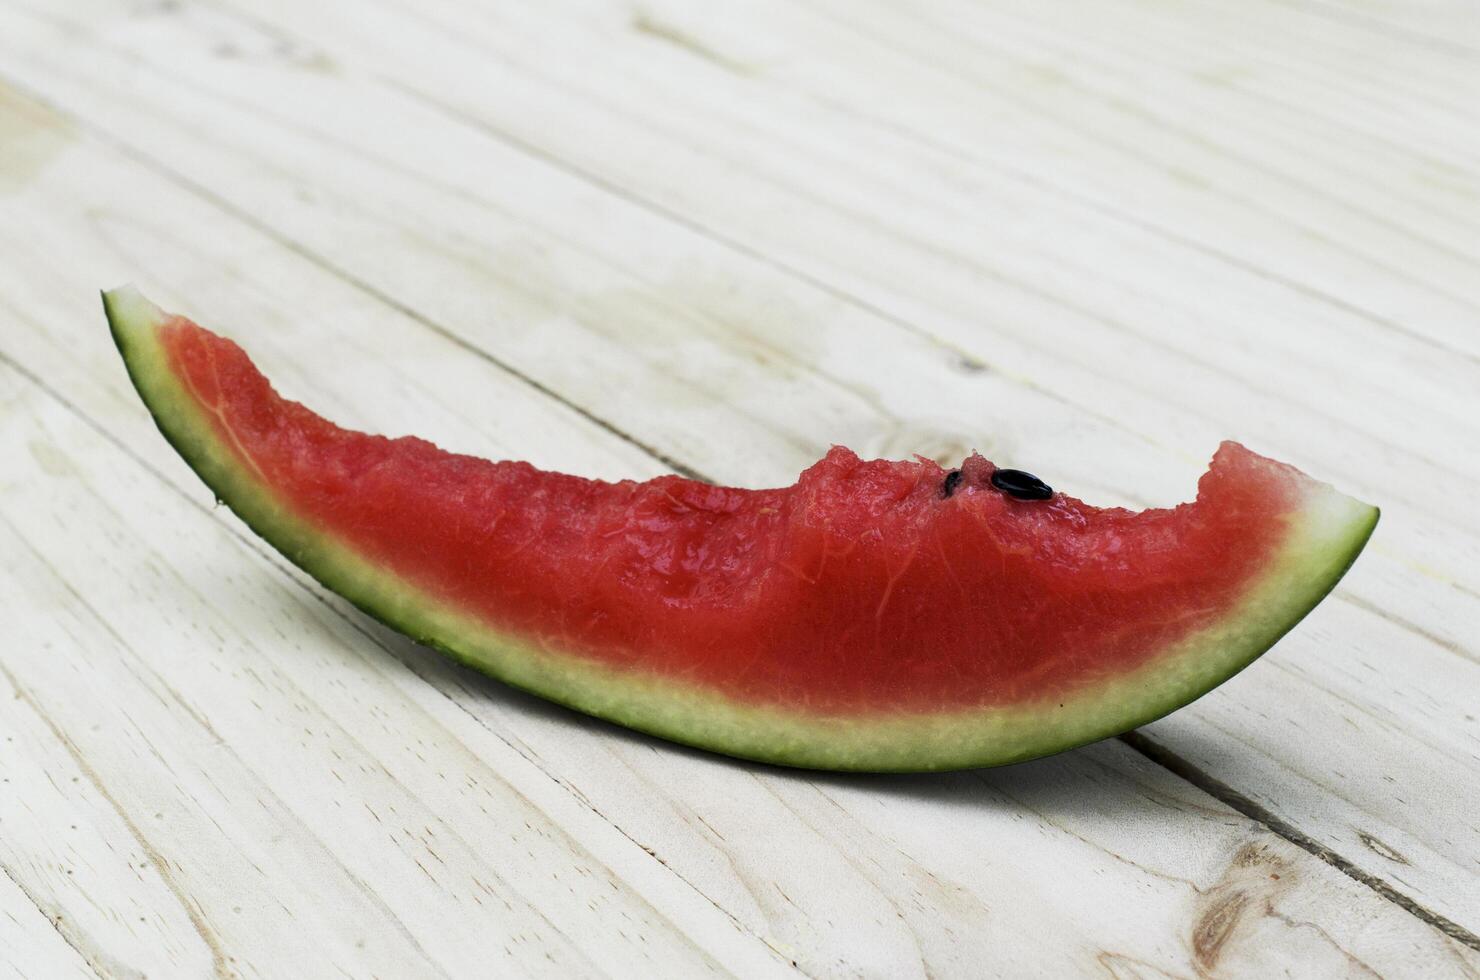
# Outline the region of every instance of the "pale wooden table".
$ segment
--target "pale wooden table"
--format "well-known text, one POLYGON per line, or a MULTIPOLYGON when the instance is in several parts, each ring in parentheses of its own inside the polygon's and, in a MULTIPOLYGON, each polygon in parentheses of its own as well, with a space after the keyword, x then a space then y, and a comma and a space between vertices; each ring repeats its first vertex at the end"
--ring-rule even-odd
POLYGON ((752 0, 0 0, 0 975, 25 977, 362 976, 1480 976, 1480 10, 1472 0, 752 0), (1134 735, 1019 768, 924 778, 837 778, 729 762, 625 733, 509 692, 388 634, 296 574, 221 509, 154 431, 107 339, 96 290, 127 281, 243 341, 287 392, 348 423, 608 478, 682 470, 749 486, 784 483, 836 441, 868 454, 959 456, 973 446, 1096 501, 1142 505, 1184 499, 1218 439, 1234 436, 1383 506, 1379 535, 1337 594, 1254 668, 1193 706, 1134 735))

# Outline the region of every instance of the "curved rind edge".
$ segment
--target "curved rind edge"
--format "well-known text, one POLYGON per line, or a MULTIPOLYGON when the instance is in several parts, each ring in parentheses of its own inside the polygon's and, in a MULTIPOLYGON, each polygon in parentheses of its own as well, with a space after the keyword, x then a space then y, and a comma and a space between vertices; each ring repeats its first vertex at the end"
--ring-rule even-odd
POLYGON ((1312 480, 1302 507, 1291 513, 1285 543, 1233 612, 1128 673, 1037 702, 964 711, 842 717, 745 704, 693 685, 616 669, 506 634, 444 605, 295 517, 217 440, 208 421, 171 372, 155 331, 170 318, 129 286, 102 294, 111 332, 130 376, 162 434, 213 492, 256 533, 315 579, 377 620, 513 687, 618 724, 687 745, 748 759, 801 768, 885 772, 939 771, 1009 764, 1059 752, 1146 724, 1200 697, 1257 659, 1322 600, 1356 559, 1377 524, 1379 511, 1312 480))

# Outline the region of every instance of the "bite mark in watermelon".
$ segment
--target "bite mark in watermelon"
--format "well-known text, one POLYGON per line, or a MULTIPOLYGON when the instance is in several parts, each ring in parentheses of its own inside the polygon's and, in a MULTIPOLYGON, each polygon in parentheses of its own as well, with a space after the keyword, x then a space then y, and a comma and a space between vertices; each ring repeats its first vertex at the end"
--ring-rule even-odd
POLYGON ((1020 500, 994 485, 995 465, 975 454, 950 473, 932 461, 867 461, 836 447, 788 488, 756 490, 721 487, 675 476, 611 483, 453 454, 413 437, 391 439, 346 430, 277 395, 240 347, 123 289, 103 294, 108 319, 131 378, 164 435, 219 498, 286 557, 373 617, 511 685, 623 725, 719 752, 795 766, 874 771, 934 770, 1002 764, 1045 755, 1134 728, 1203 695, 1258 657, 1323 598, 1362 550, 1379 511, 1230 441, 1219 449, 1193 503, 1141 512, 1093 507, 1063 494, 1020 500))

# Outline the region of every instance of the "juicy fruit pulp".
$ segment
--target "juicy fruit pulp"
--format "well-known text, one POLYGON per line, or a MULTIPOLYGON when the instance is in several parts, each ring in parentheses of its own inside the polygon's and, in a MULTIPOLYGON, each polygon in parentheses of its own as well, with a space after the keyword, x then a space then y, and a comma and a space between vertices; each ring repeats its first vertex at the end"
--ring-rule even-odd
POLYGON ((1061 495, 1043 503, 1021 502, 994 489, 992 463, 972 456, 950 501, 940 498, 945 471, 934 462, 865 461, 837 447, 786 490, 739 490, 672 476, 643 482, 606 483, 443 452, 418 438, 389 439, 345 431, 278 397, 238 346, 180 321, 162 335, 172 368, 201 405, 209 407, 220 438, 295 512, 442 602, 473 612, 492 627, 588 658, 683 679, 743 700, 818 711, 962 708, 1057 693, 1097 670, 1123 670, 1224 613, 1283 531, 1270 517, 1291 509, 1291 484, 1245 478, 1253 457, 1234 447, 1224 449, 1204 483, 1201 501, 1176 511, 1104 511, 1061 495))
POLYGON ((603 717, 720 751, 802 765, 875 769, 924 769, 1014 761, 1126 729, 1199 696, 1256 657, 1328 591, 1366 540, 1377 513, 1287 467, 1225 442, 1191 504, 1143 512, 1095 508, 1060 493, 1036 500, 1006 492, 993 464, 975 455, 950 474, 931 461, 865 461, 839 447, 782 489, 742 490, 673 477, 608 483, 444 452, 418 438, 391 439, 344 430, 276 394, 240 348, 184 319, 163 314, 134 292, 108 294, 109 319, 134 381, 164 432, 214 491, 276 547, 368 612, 505 680, 603 717))

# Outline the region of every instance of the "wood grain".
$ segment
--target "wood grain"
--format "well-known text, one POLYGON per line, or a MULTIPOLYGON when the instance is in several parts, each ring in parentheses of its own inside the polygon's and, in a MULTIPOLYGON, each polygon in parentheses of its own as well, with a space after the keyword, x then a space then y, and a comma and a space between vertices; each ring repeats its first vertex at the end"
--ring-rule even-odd
POLYGON ((1463 97, 1479 76, 1460 53, 1298 6, 1258 5, 1247 18, 1124 2, 1080 33, 1055 29, 1064 8, 936 3, 905 19, 891 6, 743 4, 716 15, 682 3, 369 6, 76 3, 0 10, 0 187, 0 418, 5 614, 21 631, 1 655, 25 754, 0 757, 27 792, 0 800, 0 938, 29 921, 23 961, 103 973, 477 972, 498 961, 517 973, 912 975, 1271 975, 1474 975, 1476 952, 1425 924, 1478 928, 1474 637, 1480 531, 1459 501, 1474 490, 1474 237, 1480 221, 1463 97), (958 456, 973 445, 1111 503, 1178 499, 1216 437, 1238 434, 1384 504, 1383 536, 1339 594, 1252 672, 1146 732, 1213 790, 1284 827, 1300 848, 1114 742, 1013 771, 914 780, 822 778, 726 763, 573 719, 433 659, 321 594, 218 511, 151 428, 102 337, 93 289, 128 279, 242 340, 286 390, 350 425, 425 434, 452 448, 612 477, 682 469, 729 482, 786 482, 833 440, 875 453, 958 456), (1376 892, 1308 854, 1314 850, 1381 887, 1376 892), (1351 58, 1372 48, 1371 71, 1354 78, 1351 58))

